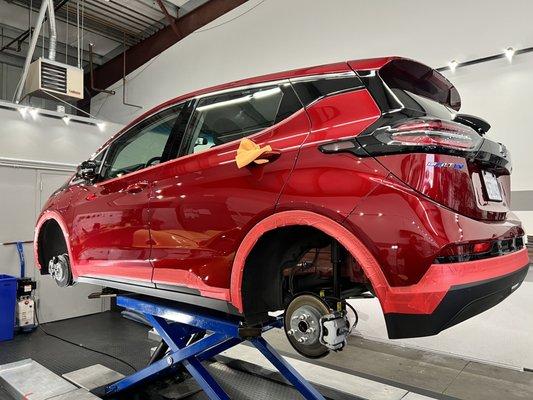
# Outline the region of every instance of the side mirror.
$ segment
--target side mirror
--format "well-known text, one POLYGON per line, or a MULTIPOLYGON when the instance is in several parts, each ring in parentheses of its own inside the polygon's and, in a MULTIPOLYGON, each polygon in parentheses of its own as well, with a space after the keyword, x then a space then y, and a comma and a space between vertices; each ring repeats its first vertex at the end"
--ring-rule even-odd
POLYGON ((85 180, 90 181, 94 180, 96 178, 98 166, 96 162, 91 160, 90 160, 82 162, 77 169, 76 176, 80 178, 85 180))

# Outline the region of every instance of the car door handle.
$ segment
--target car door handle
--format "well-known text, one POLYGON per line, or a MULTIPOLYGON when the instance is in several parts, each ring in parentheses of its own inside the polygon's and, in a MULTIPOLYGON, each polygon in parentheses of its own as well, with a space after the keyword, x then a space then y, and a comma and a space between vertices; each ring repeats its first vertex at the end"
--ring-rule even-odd
POLYGON ((274 150, 267 151, 260 156, 260 160, 265 160, 269 162, 275 161, 277 159, 281 156, 281 151, 273 149, 274 150))
POLYGON ((137 182, 126 187, 126 192, 131 193, 133 194, 142 192, 145 189, 149 186, 149 183, 146 181, 140 181, 142 182, 137 182))

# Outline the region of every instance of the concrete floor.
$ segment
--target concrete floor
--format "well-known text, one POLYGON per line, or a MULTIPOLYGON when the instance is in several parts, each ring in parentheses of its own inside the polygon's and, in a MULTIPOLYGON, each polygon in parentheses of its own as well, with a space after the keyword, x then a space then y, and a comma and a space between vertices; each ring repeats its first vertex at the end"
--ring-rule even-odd
MULTIPOLYGON (((361 337, 351 336, 347 349, 338 353, 332 353, 323 359, 314 361, 314 363, 385 383, 436 398, 456 398, 466 400, 514 400, 533 399, 533 373, 520 371, 508 368, 476 362, 468 359, 370 340, 361 337)), ((283 354, 295 358, 302 358, 291 347, 282 331, 277 330, 266 333, 267 340, 283 354)))
POLYGON ((388 340, 385 324, 379 303, 376 299, 366 299, 351 301, 359 313, 360 322, 356 330, 357 334, 368 339, 383 341, 390 344, 400 345, 468 358, 485 362, 508 366, 522 370, 524 368, 533 369, 533 313, 530 307, 533 303, 533 269, 531 269, 524 283, 515 293, 493 308, 473 318, 442 332, 436 336, 412 339, 388 340))

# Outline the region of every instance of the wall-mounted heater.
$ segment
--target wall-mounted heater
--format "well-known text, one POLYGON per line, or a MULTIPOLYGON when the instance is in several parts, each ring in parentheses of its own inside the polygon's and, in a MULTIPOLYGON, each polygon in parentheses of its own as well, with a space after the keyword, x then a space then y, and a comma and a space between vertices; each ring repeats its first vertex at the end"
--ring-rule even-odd
POLYGON ((46 59, 40 58, 30 64, 26 81, 25 81, 23 98, 29 95, 41 97, 46 97, 47 92, 55 96, 65 99, 83 99, 84 95, 84 73, 82 69, 46 59))

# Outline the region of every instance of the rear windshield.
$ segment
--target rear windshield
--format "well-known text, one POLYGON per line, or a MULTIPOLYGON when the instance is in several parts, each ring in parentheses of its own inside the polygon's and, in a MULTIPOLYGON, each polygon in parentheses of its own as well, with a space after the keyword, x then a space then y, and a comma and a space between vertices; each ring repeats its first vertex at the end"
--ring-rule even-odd
POLYGON ((447 106, 419 95, 417 95, 408 91, 397 89, 392 89, 392 91, 395 95, 398 98, 405 108, 421 112, 429 116, 444 120, 453 120, 453 113, 447 106))
POLYGON ((457 111, 460 109, 461 103, 460 97, 455 87, 441 74, 437 71, 427 66, 411 60, 403 59, 391 61, 380 70, 380 76, 389 88, 403 90, 448 106, 457 111))

